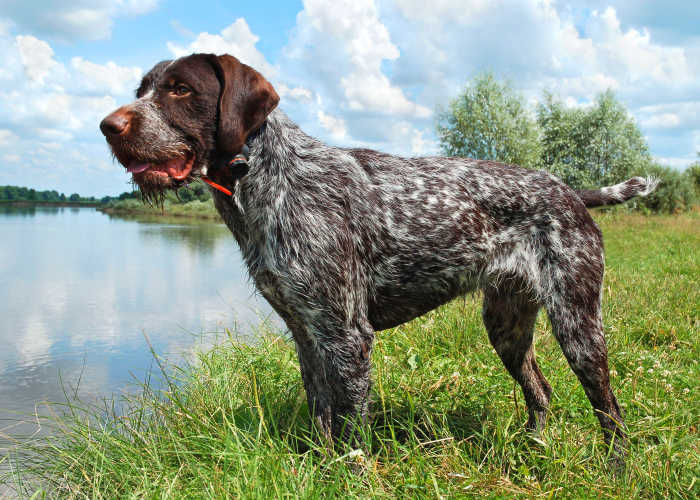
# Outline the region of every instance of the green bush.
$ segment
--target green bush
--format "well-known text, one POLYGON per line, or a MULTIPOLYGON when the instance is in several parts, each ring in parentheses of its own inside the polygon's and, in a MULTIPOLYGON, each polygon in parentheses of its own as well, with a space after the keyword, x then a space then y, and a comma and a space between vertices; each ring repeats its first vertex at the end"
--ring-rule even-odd
POLYGON ((690 210, 696 201, 698 196, 695 190, 693 179, 693 173, 690 168, 683 172, 656 163, 646 168, 642 175, 657 177, 660 181, 659 185, 653 193, 646 197, 640 197, 629 203, 630 208, 636 208, 645 212, 662 213, 675 213, 690 210))
POLYGON ((686 171, 686 175, 687 175, 692 186, 695 192, 697 198, 700 198, 700 163, 696 162, 689 167, 686 171))

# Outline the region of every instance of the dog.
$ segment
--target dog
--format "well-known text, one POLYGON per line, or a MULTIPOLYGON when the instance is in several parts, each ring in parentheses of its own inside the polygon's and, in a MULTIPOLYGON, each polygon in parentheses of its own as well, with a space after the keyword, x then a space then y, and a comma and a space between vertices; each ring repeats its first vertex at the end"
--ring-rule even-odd
POLYGON ((539 309, 546 309, 555 336, 597 415, 607 444, 613 443, 616 463, 623 463, 626 445, 623 417, 610 385, 606 343, 603 332, 601 305, 604 259, 602 233, 585 208, 621 202, 653 191, 657 181, 638 177, 601 190, 574 191, 548 173, 490 161, 440 157, 403 158, 371 150, 331 147, 306 134, 277 107, 279 98, 272 85, 258 72, 229 55, 196 54, 159 63, 144 76, 133 103, 117 109, 99 124, 117 160, 130 172, 146 200, 157 201, 166 192, 202 176, 226 184, 226 162, 248 148, 247 168, 228 181, 229 193, 212 189, 215 206, 237 241, 255 286, 284 320, 295 342, 308 403, 316 426, 327 438, 347 440, 367 415, 370 386, 370 360, 375 331, 391 328, 421 315, 461 295, 483 289, 483 320, 491 342, 509 373, 520 384, 528 409, 527 429, 540 430, 544 426, 552 389, 537 365, 533 347, 533 330, 539 309))

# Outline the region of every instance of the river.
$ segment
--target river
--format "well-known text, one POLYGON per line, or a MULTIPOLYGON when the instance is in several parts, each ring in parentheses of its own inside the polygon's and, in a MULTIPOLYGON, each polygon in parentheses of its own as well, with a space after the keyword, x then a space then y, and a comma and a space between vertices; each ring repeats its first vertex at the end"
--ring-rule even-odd
POLYGON ((64 390, 86 402, 132 390, 155 367, 147 338, 158 355, 175 363, 222 337, 226 327, 247 341, 255 334, 255 327, 265 320, 277 322, 265 300, 255 295, 246 277, 243 263, 233 237, 225 226, 217 223, 127 219, 107 215, 90 208, 48 207, 11 207, 0 205, 0 452, 9 445, 5 437, 31 431, 24 423, 43 402, 65 402, 64 390))

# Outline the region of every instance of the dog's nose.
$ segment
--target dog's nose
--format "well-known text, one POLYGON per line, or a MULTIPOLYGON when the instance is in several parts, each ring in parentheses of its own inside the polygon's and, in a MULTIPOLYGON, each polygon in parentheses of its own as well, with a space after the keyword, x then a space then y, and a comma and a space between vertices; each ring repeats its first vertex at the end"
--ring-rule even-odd
POLYGON ((119 109, 108 116, 100 122, 100 129, 106 137, 122 135, 127 131, 130 123, 130 114, 123 109, 119 109))

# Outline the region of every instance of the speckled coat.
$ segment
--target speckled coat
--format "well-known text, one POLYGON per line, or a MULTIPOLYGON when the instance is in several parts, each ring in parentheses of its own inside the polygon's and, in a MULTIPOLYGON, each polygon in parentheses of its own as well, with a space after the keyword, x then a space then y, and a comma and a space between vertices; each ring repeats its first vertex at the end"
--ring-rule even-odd
POLYGON ((546 310, 559 344, 595 410, 608 442, 614 438, 617 462, 622 464, 625 436, 622 416, 609 382, 607 351, 602 327, 601 303, 604 256, 601 232, 585 208, 616 203, 653 191, 656 181, 637 177, 603 189, 575 192, 548 173, 487 161, 445 157, 403 158, 369 150, 331 147, 305 134, 282 112, 274 109, 280 98, 262 75, 228 55, 198 54, 157 64, 142 80, 135 103, 121 107, 100 124, 116 158, 130 171, 146 197, 158 200, 164 191, 201 176, 215 174, 219 158, 237 154, 244 142, 250 147, 249 171, 231 187, 232 197, 213 190, 215 205, 239 244, 254 283, 287 324, 295 341, 310 408, 319 429, 328 437, 349 438, 356 421, 366 418, 370 383, 370 360, 374 333, 408 321, 458 296, 481 288, 484 292, 483 318, 489 338, 508 371, 522 387, 529 413, 528 427, 539 430, 544 424, 552 389, 536 364, 533 346, 534 323, 540 307, 546 310))
POLYGON ((247 140, 251 151, 250 171, 236 187, 233 199, 214 191, 216 206, 238 241, 255 284, 288 324, 296 343, 309 400, 321 427, 337 435, 345 425, 343 417, 366 414, 369 386, 369 361, 374 331, 392 327, 416 317, 456 297, 482 287, 485 293, 483 316, 490 339, 511 374, 522 386, 529 409, 529 427, 542 427, 552 390, 537 366, 532 346, 535 317, 541 305, 547 309, 556 336, 595 409, 608 439, 615 433, 622 439, 622 416, 609 384, 606 346, 602 329, 600 303, 604 261, 601 232, 588 213, 582 197, 591 204, 610 204, 653 189, 653 182, 638 178, 602 191, 575 192, 547 173, 492 162, 458 158, 402 158, 373 151, 330 147, 305 134, 280 111, 272 111, 264 125, 247 140))

